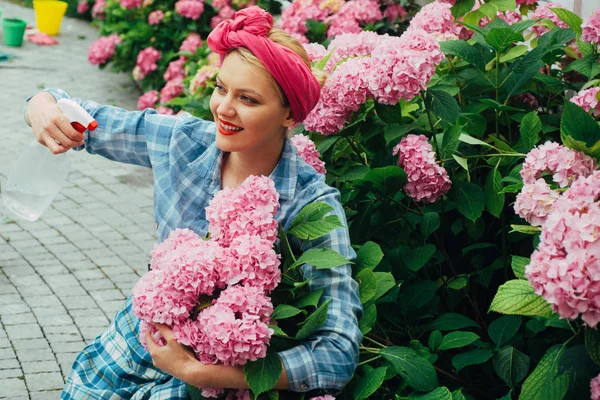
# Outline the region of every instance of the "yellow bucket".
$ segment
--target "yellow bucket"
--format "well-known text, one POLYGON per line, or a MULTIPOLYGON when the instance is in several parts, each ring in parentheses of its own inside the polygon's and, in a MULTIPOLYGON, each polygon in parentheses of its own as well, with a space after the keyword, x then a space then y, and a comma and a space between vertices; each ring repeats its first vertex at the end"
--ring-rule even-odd
POLYGON ((50 0, 34 0, 33 3, 36 16, 36 23, 38 31, 51 35, 58 35, 60 30, 62 19, 67 9, 68 4, 64 1, 50 0))

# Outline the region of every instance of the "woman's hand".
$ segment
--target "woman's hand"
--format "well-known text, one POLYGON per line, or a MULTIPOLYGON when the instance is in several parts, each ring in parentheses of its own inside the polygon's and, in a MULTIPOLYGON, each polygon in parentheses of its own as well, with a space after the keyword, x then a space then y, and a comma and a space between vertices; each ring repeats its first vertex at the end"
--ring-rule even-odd
POLYGON ((79 146, 83 144, 84 134, 79 132, 72 127, 69 121, 62 112, 51 94, 43 92, 35 96, 29 101, 26 112, 26 118, 32 127, 34 135, 39 143, 48 147, 53 154, 60 154, 69 150, 70 148, 79 146))
POLYGON ((189 377, 189 372, 198 367, 199 361, 197 361, 193 353, 175 340, 172 330, 165 325, 160 324, 156 324, 156 328, 167 342, 166 346, 161 346, 155 343, 149 330, 146 337, 147 345, 155 367, 168 374, 188 383, 189 377))

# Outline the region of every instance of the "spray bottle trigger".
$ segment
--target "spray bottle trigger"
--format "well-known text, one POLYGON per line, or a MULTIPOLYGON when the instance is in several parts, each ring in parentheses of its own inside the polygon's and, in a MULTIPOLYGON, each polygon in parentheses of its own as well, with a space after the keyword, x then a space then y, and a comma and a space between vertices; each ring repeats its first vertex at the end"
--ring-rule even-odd
POLYGON ((81 133, 84 133, 86 129, 82 124, 76 121, 72 122, 71 123, 72 127, 76 130, 81 133))

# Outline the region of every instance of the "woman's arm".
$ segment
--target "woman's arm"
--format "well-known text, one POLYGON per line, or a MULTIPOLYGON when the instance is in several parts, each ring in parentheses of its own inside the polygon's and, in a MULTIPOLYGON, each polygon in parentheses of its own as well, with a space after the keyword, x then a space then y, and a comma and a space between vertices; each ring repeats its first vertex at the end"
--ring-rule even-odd
MULTIPOLYGON (((197 360, 192 352, 176 341, 171 330, 166 325, 156 324, 157 328, 168 344, 162 347, 154 342, 149 331, 146 338, 154 366, 166 373, 175 377, 195 387, 206 388, 248 389, 242 367, 220 365, 210 365, 204 364, 197 360)), ((285 390, 289 389, 289 380, 284 367, 275 389, 285 390)))
POLYGON ((67 152, 71 147, 78 151, 84 148, 91 154, 98 154, 116 161, 150 167, 157 162, 157 158, 167 154, 170 140, 174 130, 181 119, 173 116, 161 115, 151 108, 144 111, 130 111, 117 107, 100 105, 92 101, 86 101, 75 98, 71 99, 83 107, 98 123, 98 128, 91 134, 86 131, 84 137, 72 128, 69 122, 56 105, 56 101, 62 98, 71 98, 67 93, 59 89, 49 89, 30 98, 26 107, 25 116, 27 123, 31 125, 37 140, 48 147, 55 154, 67 152), (56 143, 55 138, 60 144, 56 143))

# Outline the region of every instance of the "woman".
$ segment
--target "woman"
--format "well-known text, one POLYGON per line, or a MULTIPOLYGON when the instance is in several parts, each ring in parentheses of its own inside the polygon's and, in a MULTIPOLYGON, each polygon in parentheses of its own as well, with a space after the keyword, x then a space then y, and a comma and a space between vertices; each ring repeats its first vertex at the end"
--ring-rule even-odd
MULTIPOLYGON (((59 90, 47 90, 30 99, 26 112, 26 118, 38 140, 57 154, 75 147, 117 161, 151 167, 154 173, 155 211, 159 241, 164 240, 170 231, 177 228, 190 228, 203 236, 209 227, 205 217, 205 207, 217 191, 225 187, 236 187, 251 174, 270 176, 280 196, 280 208, 276 217, 286 230, 304 205, 317 201, 324 201, 332 205, 340 220, 345 221, 345 215, 339 201, 339 192, 325 184, 323 177, 299 157, 286 137, 286 129, 303 120, 318 101, 321 86, 311 71, 308 57, 301 44, 280 30, 273 29, 273 16, 255 6, 236 13, 233 20, 222 22, 208 37, 209 47, 220 55, 222 64, 210 105, 215 122, 161 115, 150 109, 138 113, 76 99, 100 124, 96 131, 82 135, 73 129, 54 102, 69 95, 59 90)), ((241 368, 221 365, 204 365, 173 339, 172 332, 166 326, 157 326, 169 344, 161 347, 150 342, 150 353, 138 341, 139 320, 132 314, 130 297, 109 328, 77 357, 62 395, 64 399, 94 398, 187 399, 185 382, 200 388, 247 388, 241 368)), ((314 336, 292 349, 279 353, 284 368, 275 388, 303 392, 320 389, 340 390, 351 378, 358 360, 358 347, 362 337, 357 324, 361 311, 357 285, 352 279, 350 265, 328 270, 317 270, 307 265, 304 269, 305 276, 311 279, 311 290, 324 289, 324 298, 331 298, 327 321, 314 336)), ((328 235, 311 243, 295 244, 302 250, 315 247, 326 247, 337 251, 350 260, 355 257, 346 229, 337 229, 328 235)))

